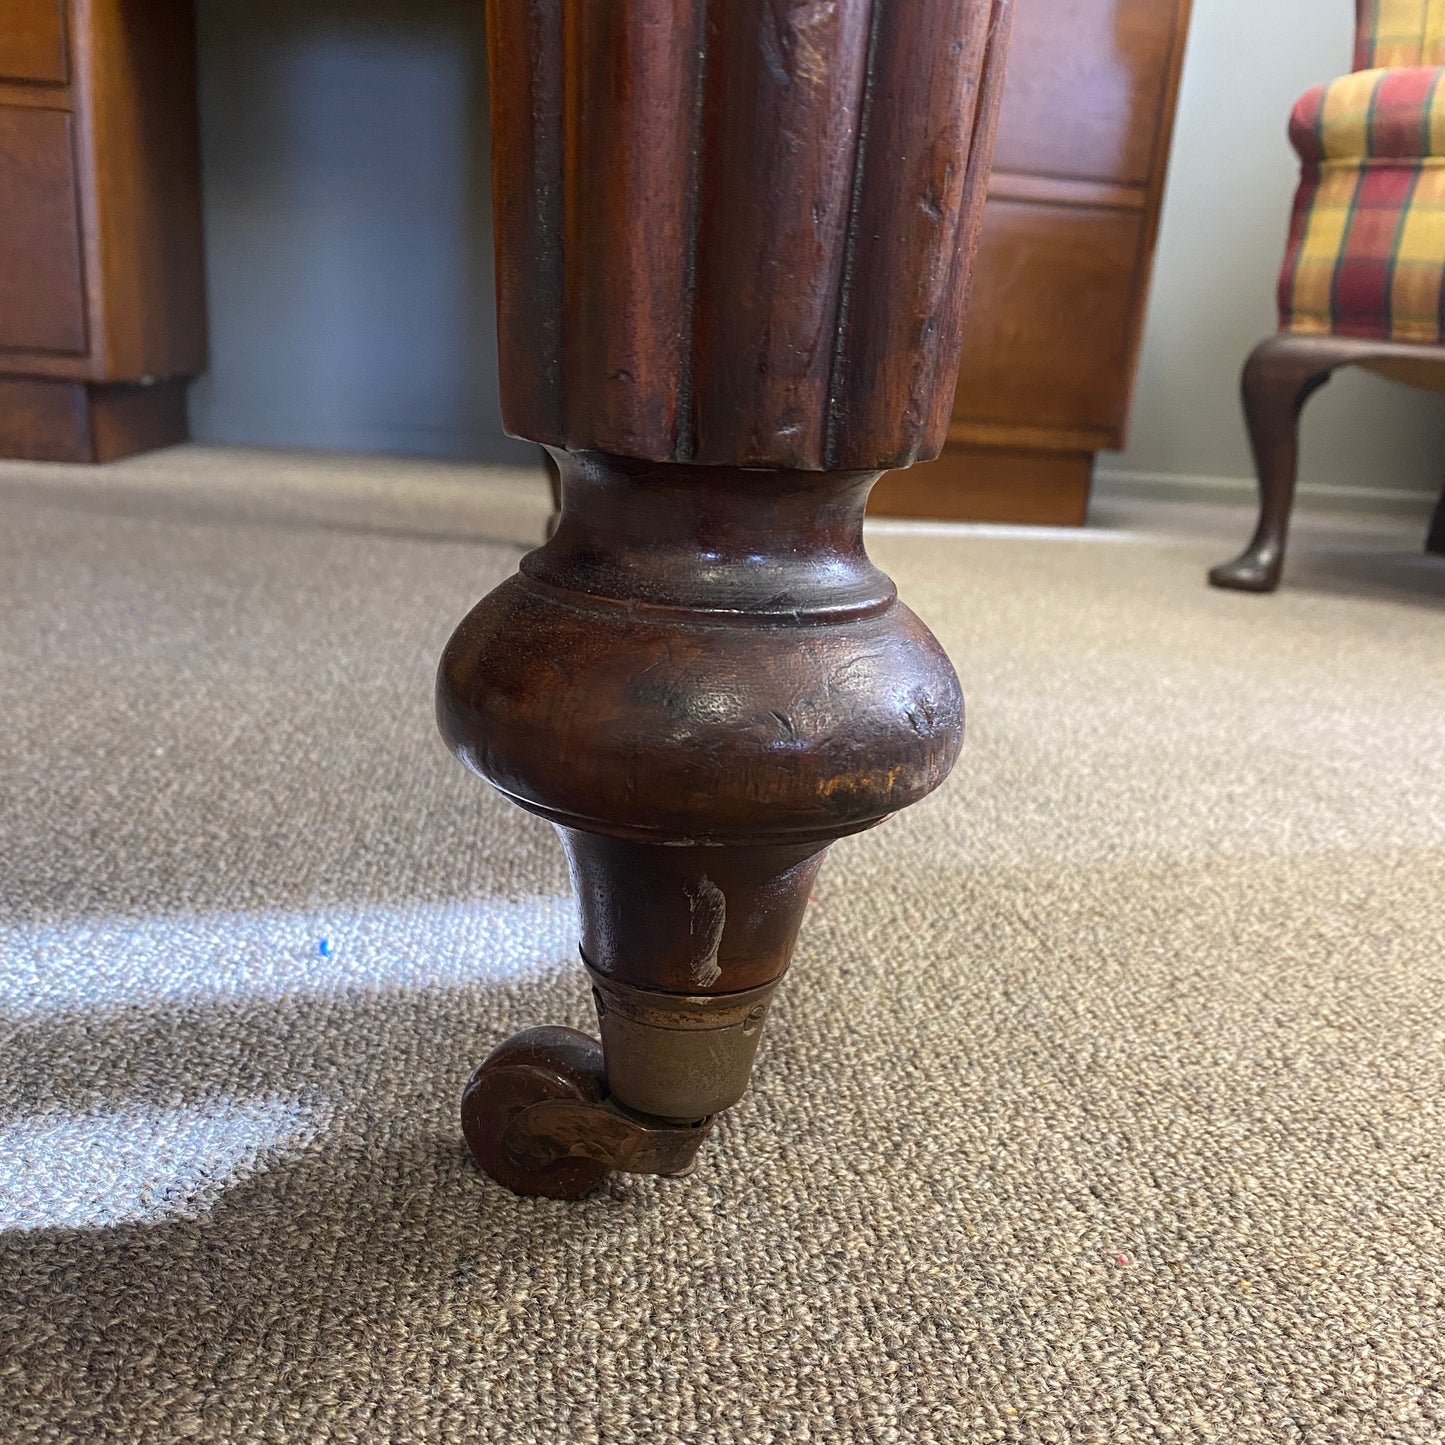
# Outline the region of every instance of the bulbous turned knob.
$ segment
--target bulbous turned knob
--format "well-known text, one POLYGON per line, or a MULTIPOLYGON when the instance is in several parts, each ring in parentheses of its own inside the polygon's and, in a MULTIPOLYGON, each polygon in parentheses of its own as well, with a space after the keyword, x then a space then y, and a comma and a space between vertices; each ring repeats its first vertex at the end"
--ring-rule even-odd
POLYGON ((963 703, 956 676, 941 647, 865 555, 861 523, 872 473, 815 474, 669 466, 563 453, 565 507, 556 535, 470 613, 447 645, 437 679, 440 730, 457 756, 516 801, 565 825, 628 837, 740 842, 828 840, 865 827, 918 800, 944 779, 960 747, 963 703))

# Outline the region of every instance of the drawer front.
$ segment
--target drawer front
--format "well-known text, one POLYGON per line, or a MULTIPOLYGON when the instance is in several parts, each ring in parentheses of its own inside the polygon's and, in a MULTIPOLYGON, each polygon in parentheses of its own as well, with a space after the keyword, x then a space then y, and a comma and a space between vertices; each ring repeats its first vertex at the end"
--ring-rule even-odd
POLYGON ((0 106, 0 255, 0 350, 84 354, 87 344, 81 244, 70 116, 59 111, 0 106))
POLYGON ((1079 432, 1117 433, 1124 423, 1131 380, 1135 314, 1145 217, 1139 212, 995 200, 989 202, 979 251, 954 415, 955 420, 1079 432))
POLYGON ((1183 12, 1182 0, 1017 0, 1015 27, 995 153, 994 169, 1142 185, 1150 179, 1171 80, 1171 61, 1183 12))
POLYGON ((64 0, 0 0, 0 79, 64 84, 68 77, 64 0))

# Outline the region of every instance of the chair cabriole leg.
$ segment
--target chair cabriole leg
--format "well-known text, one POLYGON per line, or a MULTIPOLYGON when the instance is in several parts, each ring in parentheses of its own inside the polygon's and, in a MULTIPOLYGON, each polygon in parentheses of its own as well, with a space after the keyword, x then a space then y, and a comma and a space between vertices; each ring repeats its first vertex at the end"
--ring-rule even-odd
POLYGON ((1255 533, 1240 556, 1210 569, 1209 582, 1219 588, 1270 593, 1277 588, 1282 574, 1298 469, 1299 424, 1303 408, 1310 396, 1328 381, 1337 367, 1354 359, 1348 344, 1343 350, 1333 338, 1285 334, 1267 339, 1248 357, 1241 379, 1242 400, 1259 489, 1260 507, 1255 533))

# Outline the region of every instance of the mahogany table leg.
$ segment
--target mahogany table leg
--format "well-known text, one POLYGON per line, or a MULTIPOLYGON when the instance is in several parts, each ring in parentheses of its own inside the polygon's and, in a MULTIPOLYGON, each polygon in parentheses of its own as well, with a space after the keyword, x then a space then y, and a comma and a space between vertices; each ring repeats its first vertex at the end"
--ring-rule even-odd
POLYGON ((744 1094, 759 1035, 827 845, 918 800, 945 778, 962 740, 962 697, 949 660, 862 548, 866 494, 882 469, 937 455, 947 429, 969 271, 985 187, 1010 17, 1010 0, 728 0, 490 0, 503 408, 510 431, 545 444, 561 473, 562 509, 554 535, 462 622, 442 658, 437 691, 440 728, 456 755, 500 790, 557 825, 580 897, 583 956, 598 1008, 601 1043, 563 1029, 535 1028, 501 1045, 478 1069, 465 1094, 462 1122, 475 1157, 496 1180, 521 1193, 578 1198, 611 1169, 684 1173, 716 1116, 744 1094))

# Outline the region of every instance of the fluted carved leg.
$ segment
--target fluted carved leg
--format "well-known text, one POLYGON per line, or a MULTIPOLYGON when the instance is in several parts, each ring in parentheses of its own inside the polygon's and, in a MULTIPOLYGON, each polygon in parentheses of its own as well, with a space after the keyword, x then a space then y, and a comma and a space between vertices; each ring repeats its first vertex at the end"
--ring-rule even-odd
POLYGON ((557 826, 580 898, 582 959, 597 1005, 600 1040, 543 1026, 500 1045, 467 1086, 462 1121, 475 1157, 493 1177, 518 1192, 578 1198, 611 1169, 685 1173, 715 1116, 743 1096, 760 1035, 827 846, 918 800, 945 778, 962 740, 962 696, 947 657, 863 551, 866 494, 882 468, 936 455, 946 431, 972 248, 985 187, 1009 9, 1007 0, 844 0, 824 8, 805 1, 493 0, 490 11, 504 409, 510 431, 546 444, 561 476, 562 508, 553 536, 460 624, 441 661, 437 716, 453 752, 498 789, 557 826))

